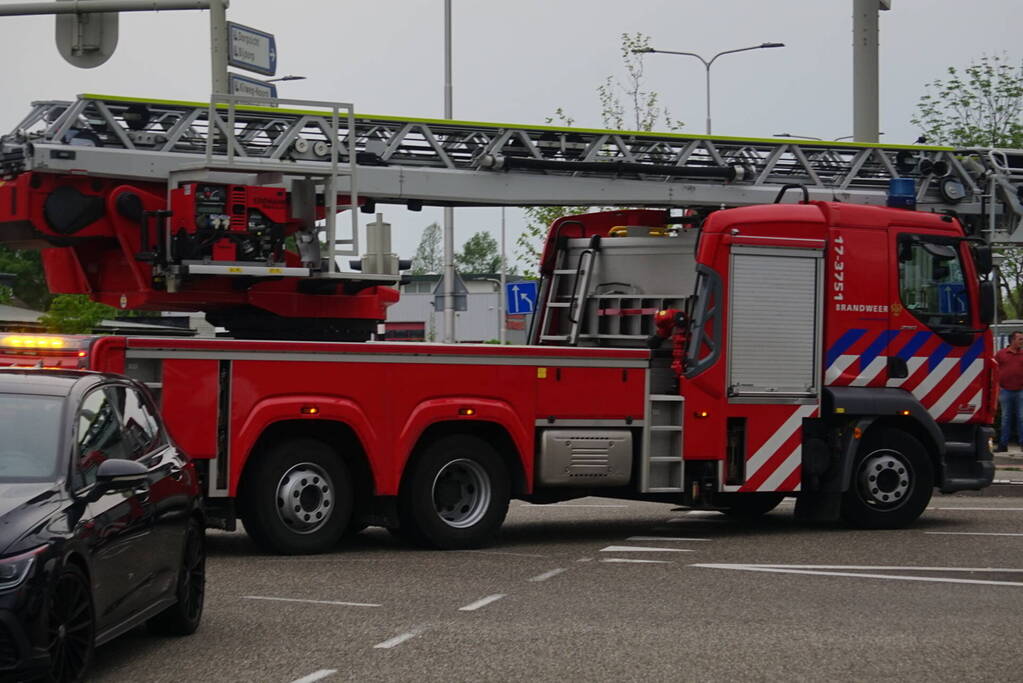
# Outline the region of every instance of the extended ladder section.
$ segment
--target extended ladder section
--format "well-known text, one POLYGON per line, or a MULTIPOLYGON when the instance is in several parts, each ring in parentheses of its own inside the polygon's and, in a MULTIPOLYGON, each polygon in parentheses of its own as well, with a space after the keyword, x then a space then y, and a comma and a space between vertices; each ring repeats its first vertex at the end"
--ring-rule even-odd
MULTIPOLYGON (((198 166, 207 155, 228 158, 252 171, 300 175, 338 162, 359 168, 359 192, 373 202, 420 205, 595 205, 729 207, 773 202, 780 185, 798 183, 808 187, 810 198, 883 205, 890 178, 907 177, 917 180, 917 202, 922 209, 951 210, 1002 240, 1016 233, 1023 214, 1017 195, 1023 150, 960 150, 944 147, 713 137, 356 115, 339 119, 337 127, 321 112, 269 107, 237 106, 230 117, 209 115, 221 106, 84 95, 73 101, 38 101, 16 130, 3 138, 0 173, 10 176, 25 169, 58 172, 86 169, 92 174, 131 179, 164 181, 184 166, 198 166)), ((349 192, 348 178, 339 178, 339 192, 349 192)))

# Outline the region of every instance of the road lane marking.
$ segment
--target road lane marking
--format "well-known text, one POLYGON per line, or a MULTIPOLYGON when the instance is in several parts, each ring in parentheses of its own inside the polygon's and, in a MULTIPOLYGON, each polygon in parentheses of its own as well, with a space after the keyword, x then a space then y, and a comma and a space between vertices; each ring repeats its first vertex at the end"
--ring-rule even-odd
POLYGON ((337 673, 337 670, 331 669, 322 669, 301 678, 295 680, 291 683, 312 683, 337 673))
POLYGON ((662 560, 638 559, 622 558, 606 558, 599 561, 605 563, 667 563, 671 564, 673 562, 662 560))
POLYGON ((474 611, 503 598, 506 594, 495 594, 483 598, 460 608, 459 611, 474 611))
POLYGON ((1023 509, 1023 507, 929 507, 928 510, 971 510, 975 511, 980 510, 993 510, 1013 512, 1018 512, 1023 509))
POLYGON ((537 558, 544 558, 549 557, 548 555, 538 554, 533 554, 509 552, 496 551, 474 550, 471 549, 467 550, 458 550, 453 552, 471 553, 520 557, 537 558))
POLYGON ((243 599, 271 601, 317 604, 341 606, 364 607, 373 608, 383 606, 379 604, 362 603, 339 601, 317 600, 309 599, 299 599, 276 597, 247 595, 242 597, 243 599))
POLYGON ((626 539, 628 541, 695 541, 700 542, 709 541, 713 539, 704 538, 682 537, 654 536, 633 536, 626 539))
POLYGON ((877 570, 951 572, 978 572, 1023 573, 1023 569, 987 568, 914 567, 863 566, 821 565, 769 565, 747 564, 693 564, 692 567, 761 572, 865 578, 910 581, 967 584, 1017 586, 1023 586, 1023 582, 935 577, 872 573, 858 573, 851 571, 834 571, 837 570, 877 570))
POLYGON ((691 549, 669 548, 643 547, 640 546, 608 546, 600 550, 600 552, 695 552, 691 549))
POLYGON ((627 508, 629 505, 615 504, 545 504, 540 504, 522 503, 518 507, 527 508, 541 508, 552 509, 575 508, 627 508))
POLYGON ((593 560, 593 558, 585 557, 577 559, 577 562, 589 562, 593 560))
POLYGON ((995 532, 924 532, 925 534, 938 535, 961 535, 984 536, 1002 536, 1019 537, 1023 536, 1023 533, 995 532))
POLYGON ((563 568, 556 568, 541 574, 528 579, 528 581, 533 582, 540 582, 545 581, 567 571, 567 569, 563 568))
POLYGON ((401 634, 377 644, 372 647, 375 649, 390 649, 404 642, 421 634, 425 629, 420 628, 401 634))

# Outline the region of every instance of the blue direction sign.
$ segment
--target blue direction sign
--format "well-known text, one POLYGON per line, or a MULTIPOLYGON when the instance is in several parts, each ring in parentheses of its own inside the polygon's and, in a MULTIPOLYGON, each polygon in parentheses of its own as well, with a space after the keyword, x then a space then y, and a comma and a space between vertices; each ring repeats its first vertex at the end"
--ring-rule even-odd
POLYGON ((274 35, 249 27, 232 22, 228 22, 228 61, 229 65, 268 76, 275 75, 277 63, 277 55, 274 35))
POLYGON ((521 282, 506 283, 506 297, 507 305, 506 309, 508 314, 521 314, 532 313, 535 309, 537 294, 537 283, 534 281, 525 281, 521 282))

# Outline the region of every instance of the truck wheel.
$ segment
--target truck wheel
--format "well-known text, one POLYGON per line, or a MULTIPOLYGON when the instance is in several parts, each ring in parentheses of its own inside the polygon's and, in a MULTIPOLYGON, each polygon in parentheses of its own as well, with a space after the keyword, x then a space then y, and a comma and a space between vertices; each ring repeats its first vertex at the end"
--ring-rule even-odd
POLYGON ((736 519, 751 520, 760 517, 768 513, 780 504, 784 498, 784 494, 771 492, 761 493, 735 493, 720 497, 721 504, 725 506, 721 511, 725 514, 736 519))
POLYGON ((422 545, 444 549, 457 549, 477 547, 490 542, 506 517, 509 501, 509 485, 507 468, 493 448, 477 437, 466 435, 453 435, 442 438, 428 447, 413 467, 399 501, 399 510, 402 533, 422 545))
POLYGON ((909 524, 919 517, 926 508, 933 492, 934 480, 932 465, 921 443, 911 435, 898 429, 887 429, 883 431, 873 430, 862 443, 854 465, 850 487, 842 496, 842 517, 852 525, 864 528, 899 528, 909 524))
POLYGON ((240 503, 243 522, 248 535, 264 550, 282 554, 307 554, 328 551, 339 541, 349 523, 352 511, 353 485, 347 466, 334 450, 321 441, 310 438, 293 438, 275 444, 253 463, 245 478, 240 503))

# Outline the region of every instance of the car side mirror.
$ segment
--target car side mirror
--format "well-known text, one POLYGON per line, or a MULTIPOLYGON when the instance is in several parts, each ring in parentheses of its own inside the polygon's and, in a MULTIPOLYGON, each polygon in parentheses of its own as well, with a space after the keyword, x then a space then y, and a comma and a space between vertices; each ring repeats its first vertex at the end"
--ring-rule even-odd
POLYGON ((995 309, 995 286, 993 282, 988 280, 980 281, 979 290, 979 300, 980 298, 979 315, 981 324, 985 325, 989 325, 994 321, 995 309))
POLYGON ((145 483, 148 476, 148 467, 136 461, 121 459, 108 459, 101 463, 96 472, 96 489, 103 491, 114 491, 131 490, 145 483))

